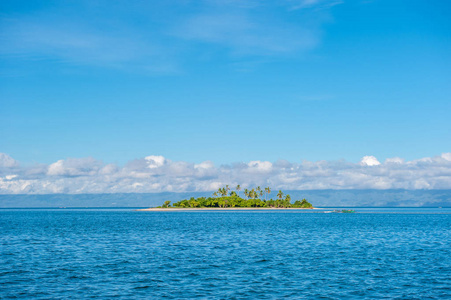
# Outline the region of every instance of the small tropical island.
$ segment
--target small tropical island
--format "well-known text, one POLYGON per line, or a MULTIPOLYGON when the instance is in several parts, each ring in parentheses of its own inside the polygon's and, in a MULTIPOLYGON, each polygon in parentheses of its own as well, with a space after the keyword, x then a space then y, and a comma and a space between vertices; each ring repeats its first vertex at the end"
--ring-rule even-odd
POLYGON ((166 201, 160 206, 154 208, 144 209, 145 210, 165 210, 188 209, 237 209, 241 208, 246 209, 271 209, 284 208, 307 209, 314 209, 313 205, 305 199, 297 200, 293 203, 291 203, 291 196, 287 194, 284 194, 280 189, 277 195, 277 199, 269 199, 267 198, 271 191, 271 187, 266 187, 263 189, 259 186, 255 188, 243 190, 244 198, 240 195, 241 188, 240 184, 236 186, 235 190, 231 190, 227 184, 226 186, 213 193, 212 197, 203 197, 186 199, 176 202, 171 205, 171 201, 166 201))

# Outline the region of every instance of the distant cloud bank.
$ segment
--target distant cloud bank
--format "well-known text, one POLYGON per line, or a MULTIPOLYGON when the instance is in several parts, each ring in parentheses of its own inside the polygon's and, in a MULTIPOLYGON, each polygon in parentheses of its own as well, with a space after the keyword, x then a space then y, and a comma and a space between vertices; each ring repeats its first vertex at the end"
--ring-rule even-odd
POLYGON ((226 184, 233 186, 240 183, 243 188, 257 186, 270 186, 274 189, 294 190, 349 189, 451 189, 451 153, 444 153, 439 156, 425 158, 409 161, 396 157, 380 162, 375 156, 364 156, 359 163, 353 163, 342 160, 338 161, 305 161, 298 163, 281 160, 275 162, 263 161, 254 161, 216 166, 210 160, 198 164, 181 161, 172 161, 162 156, 152 155, 131 161, 121 167, 113 164, 107 164, 93 158, 71 158, 60 160, 48 165, 40 164, 25 166, 6 154, 0 152, 0 194, 107 193, 183 192, 195 192, 212 191, 226 184))

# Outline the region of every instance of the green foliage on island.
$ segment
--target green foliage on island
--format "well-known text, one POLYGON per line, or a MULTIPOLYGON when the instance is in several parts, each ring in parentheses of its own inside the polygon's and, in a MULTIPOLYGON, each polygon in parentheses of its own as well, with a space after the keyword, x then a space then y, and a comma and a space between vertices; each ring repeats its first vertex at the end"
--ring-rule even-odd
POLYGON ((263 190, 259 187, 251 189, 244 189, 244 194, 245 198, 240 197, 240 192, 241 188, 239 184, 235 191, 231 191, 228 185, 213 193, 213 197, 205 197, 185 199, 174 203, 171 207, 171 201, 165 201, 163 205, 159 208, 205 208, 212 207, 227 208, 240 207, 253 208, 251 207, 260 208, 264 207, 271 208, 313 208, 313 205, 305 199, 297 200, 293 203, 291 203, 291 196, 287 194, 286 196, 280 189, 277 195, 277 199, 267 199, 267 195, 271 194, 271 190, 268 186, 263 190), (262 199, 264 194, 266 199, 262 199))

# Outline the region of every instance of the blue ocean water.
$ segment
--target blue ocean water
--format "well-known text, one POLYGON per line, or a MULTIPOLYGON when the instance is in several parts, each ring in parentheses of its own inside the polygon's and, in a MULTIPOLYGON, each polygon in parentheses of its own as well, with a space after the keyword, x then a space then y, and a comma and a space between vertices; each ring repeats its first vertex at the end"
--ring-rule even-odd
POLYGON ((327 214, 322 212, 274 211, 139 212, 128 209, 2 209, 0 213, 0 298, 48 299, 53 298, 116 298, 123 299, 142 298, 155 299, 160 298, 175 299, 198 298, 242 299, 314 298, 336 299, 388 298, 401 299, 451 299, 451 209, 362 209, 354 214, 327 214))

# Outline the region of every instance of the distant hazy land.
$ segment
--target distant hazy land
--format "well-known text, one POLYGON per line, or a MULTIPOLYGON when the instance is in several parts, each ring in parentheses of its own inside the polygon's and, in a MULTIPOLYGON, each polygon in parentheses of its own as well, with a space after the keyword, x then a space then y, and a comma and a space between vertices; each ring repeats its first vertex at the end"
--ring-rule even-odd
MULTIPOLYGON (((288 190, 285 192, 290 194, 293 200, 305 198, 316 207, 335 207, 354 206, 389 207, 451 207, 451 190, 308 190, 302 191, 288 190)), ((173 202, 192 197, 211 196, 212 192, 195 192, 175 193, 165 192, 163 193, 137 193, 115 194, 59 194, 37 195, 0 195, 0 207, 4 208, 47 207, 154 207, 160 205, 164 201, 168 200, 173 202)))

